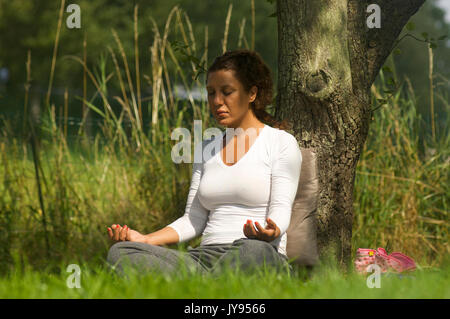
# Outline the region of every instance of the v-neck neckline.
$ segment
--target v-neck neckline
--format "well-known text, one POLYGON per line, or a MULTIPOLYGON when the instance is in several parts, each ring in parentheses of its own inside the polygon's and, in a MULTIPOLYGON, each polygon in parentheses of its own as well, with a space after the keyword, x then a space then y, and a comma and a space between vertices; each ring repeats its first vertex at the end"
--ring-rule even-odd
MULTIPOLYGON (((225 147, 222 147, 218 153, 219 157, 219 159, 218 159, 221 165, 222 166, 228 168, 234 167, 235 166, 239 164, 247 155, 254 147, 257 142, 258 144, 258 141, 268 125, 264 124, 264 127, 261 128, 261 131, 260 131, 252 145, 251 145, 246 153, 236 162, 232 165, 227 165, 223 162, 223 158, 222 153, 225 147)), ((221 143, 221 147, 222 146, 223 137, 226 135, 226 131, 225 131, 219 143, 221 143)))

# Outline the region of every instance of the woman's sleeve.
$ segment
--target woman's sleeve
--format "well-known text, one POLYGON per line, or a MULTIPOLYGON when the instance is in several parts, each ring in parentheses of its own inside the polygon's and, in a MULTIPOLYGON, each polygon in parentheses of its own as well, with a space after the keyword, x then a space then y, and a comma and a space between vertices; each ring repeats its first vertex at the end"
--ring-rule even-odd
POLYGON ((286 232, 289 225, 291 216, 293 203, 296 195, 299 181, 302 159, 302 155, 295 136, 289 134, 280 134, 280 141, 272 167, 272 178, 270 203, 268 217, 272 219, 280 229, 280 237, 286 232))
POLYGON ((184 215, 179 218, 167 226, 172 228, 179 234, 179 243, 184 242, 199 236, 205 228, 208 217, 209 211, 203 207, 198 198, 198 189, 203 170, 203 163, 198 163, 194 162, 191 183, 184 215))

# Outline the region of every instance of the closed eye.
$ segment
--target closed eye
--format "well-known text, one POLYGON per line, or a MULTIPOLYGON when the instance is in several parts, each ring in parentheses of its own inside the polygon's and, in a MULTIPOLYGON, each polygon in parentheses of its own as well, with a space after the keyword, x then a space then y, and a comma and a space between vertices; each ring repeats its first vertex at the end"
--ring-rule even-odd
MULTIPOLYGON (((228 96, 229 95, 234 92, 224 92, 224 95, 228 96)), ((214 92, 210 92, 212 93, 208 93, 209 96, 214 95, 214 92)))

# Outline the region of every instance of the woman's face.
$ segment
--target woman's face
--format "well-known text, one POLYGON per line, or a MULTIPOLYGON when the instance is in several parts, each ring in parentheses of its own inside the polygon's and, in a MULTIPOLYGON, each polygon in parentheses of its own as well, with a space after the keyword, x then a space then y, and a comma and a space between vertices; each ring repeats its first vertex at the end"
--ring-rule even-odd
POLYGON ((207 83, 208 102, 212 113, 219 124, 228 127, 235 127, 247 116, 251 106, 249 104, 255 100, 257 88, 253 86, 249 93, 245 92, 244 88, 238 79, 234 77, 234 70, 219 70, 210 73, 208 76, 207 83))

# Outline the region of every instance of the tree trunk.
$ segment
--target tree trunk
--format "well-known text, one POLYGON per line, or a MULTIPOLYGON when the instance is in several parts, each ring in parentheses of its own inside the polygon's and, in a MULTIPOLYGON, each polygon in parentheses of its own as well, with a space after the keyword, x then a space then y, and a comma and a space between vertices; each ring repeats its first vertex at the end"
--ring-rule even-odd
POLYGON ((384 30, 386 37, 378 29, 372 32, 366 25, 368 2, 363 0, 278 0, 277 4, 279 47, 278 52, 278 85, 277 106, 275 115, 277 119, 289 119, 293 126, 291 132, 297 139, 301 147, 316 149, 318 163, 319 191, 317 219, 317 234, 319 254, 331 253, 342 267, 350 266, 353 211, 353 192, 356 167, 368 133, 369 125, 372 115, 370 101, 370 88, 378 72, 392 48, 393 43, 411 15, 415 13, 424 0, 399 0, 395 2, 396 9, 395 14, 391 17, 383 13, 383 9, 392 7, 388 0, 370 1, 381 5, 382 29, 385 24, 390 30, 384 30))

